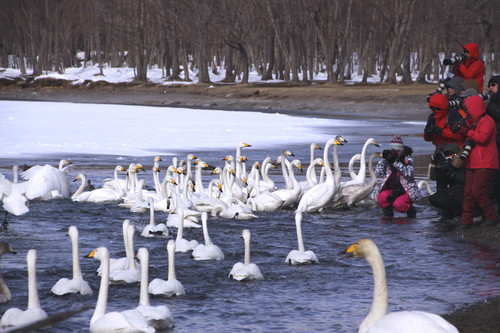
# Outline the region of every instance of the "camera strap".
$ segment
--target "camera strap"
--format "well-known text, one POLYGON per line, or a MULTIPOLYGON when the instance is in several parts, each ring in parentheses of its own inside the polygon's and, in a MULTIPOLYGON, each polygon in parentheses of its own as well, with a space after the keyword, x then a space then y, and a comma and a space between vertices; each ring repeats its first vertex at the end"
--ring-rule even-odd
POLYGON ((485 112, 484 114, 483 114, 472 124, 471 129, 475 129, 478 123, 486 114, 485 112))

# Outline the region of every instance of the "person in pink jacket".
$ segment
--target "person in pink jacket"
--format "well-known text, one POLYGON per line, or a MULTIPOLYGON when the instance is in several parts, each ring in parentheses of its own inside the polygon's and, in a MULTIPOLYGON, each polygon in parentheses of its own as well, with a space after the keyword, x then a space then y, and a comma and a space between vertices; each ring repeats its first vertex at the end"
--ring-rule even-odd
POLYGON ((485 217, 484 226, 493 226, 497 224, 497 212, 495 208, 488 197, 487 192, 488 183, 493 174, 494 170, 499 169, 498 153, 496 143, 496 125, 494 121, 490 116, 486 114, 486 106, 480 95, 475 95, 465 99, 464 103, 470 116, 464 129, 466 140, 464 143, 464 148, 468 146, 472 147, 469 153, 466 166, 467 170, 466 175, 466 181, 461 224, 459 229, 467 229, 472 226, 474 214, 476 207, 481 208, 485 217))

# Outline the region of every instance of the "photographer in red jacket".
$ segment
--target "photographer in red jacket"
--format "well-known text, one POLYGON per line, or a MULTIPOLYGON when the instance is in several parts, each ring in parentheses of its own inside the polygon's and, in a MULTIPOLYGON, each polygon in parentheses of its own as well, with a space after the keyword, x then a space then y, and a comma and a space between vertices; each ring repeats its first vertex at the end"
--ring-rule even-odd
POLYGON ((464 78, 464 80, 471 79, 475 79, 477 82, 479 87, 478 92, 482 93, 484 83, 485 69, 484 61, 480 59, 479 45, 475 43, 468 43, 463 46, 463 54, 450 58, 444 59, 443 64, 446 65, 450 65, 454 64, 455 66, 453 71, 456 76, 464 78))
POLYGON ((474 210, 478 207, 482 209, 485 217, 484 226, 493 226, 497 224, 497 213, 487 194, 488 183, 495 170, 499 168, 498 152, 496 142, 496 126, 494 121, 490 116, 486 114, 486 107, 481 95, 475 95, 465 99, 464 104, 467 109, 470 116, 465 126, 461 130, 466 134, 466 140, 463 145, 462 157, 467 158, 467 166, 466 181, 461 226, 458 228, 467 229, 472 226, 474 214, 474 210))

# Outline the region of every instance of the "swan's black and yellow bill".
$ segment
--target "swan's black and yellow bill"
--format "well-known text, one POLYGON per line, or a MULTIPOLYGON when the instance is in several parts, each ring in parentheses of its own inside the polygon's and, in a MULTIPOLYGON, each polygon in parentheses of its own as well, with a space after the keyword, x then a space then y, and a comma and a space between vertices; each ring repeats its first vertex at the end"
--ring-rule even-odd
POLYGON ((95 255, 97 250, 93 250, 93 251, 84 257, 88 258, 94 258, 95 255))

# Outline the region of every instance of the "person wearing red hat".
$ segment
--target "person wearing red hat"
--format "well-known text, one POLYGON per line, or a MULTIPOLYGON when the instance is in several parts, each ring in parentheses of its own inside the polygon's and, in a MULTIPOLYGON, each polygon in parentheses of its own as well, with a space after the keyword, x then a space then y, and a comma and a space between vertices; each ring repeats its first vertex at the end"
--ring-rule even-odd
POLYGON ((484 102, 480 95, 475 95, 465 99, 464 103, 471 117, 468 119, 464 129, 466 136, 464 147, 468 146, 473 147, 469 151, 466 167, 467 169, 462 217, 460 229, 469 229, 473 224, 474 211, 477 207, 481 208, 485 218, 483 225, 490 226, 496 226, 498 217, 497 212, 490 200, 487 193, 488 183, 495 170, 499 169, 499 162, 496 141, 496 126, 494 121, 490 116, 486 114, 486 107, 484 102))
MULTIPOLYGON (((475 43, 468 43, 463 46, 463 54, 465 59, 461 63, 456 63, 453 71, 456 76, 464 78, 464 80, 471 79, 475 79, 478 85, 478 92, 482 93, 484 82, 485 71, 485 67, 484 62, 480 58, 479 46, 475 43)), ((452 64, 445 61, 442 64, 447 65, 452 64)))
POLYGON ((461 109, 449 108, 448 99, 445 95, 439 94, 433 94, 430 99, 428 104, 432 112, 429 116, 424 132, 423 137, 425 141, 430 141, 437 147, 443 143, 457 143, 461 147, 465 137, 462 132, 454 133, 452 130, 455 124, 460 122, 467 117, 466 113, 461 109))
POLYGON ((415 181, 414 174, 414 162, 411 155, 413 151, 410 147, 404 145, 400 135, 395 135, 389 145, 389 149, 383 151, 383 157, 378 163, 375 170, 376 177, 383 177, 382 183, 380 185, 377 200, 378 204, 383 210, 384 216, 392 217, 394 213, 394 209, 401 213, 406 213, 408 217, 416 217, 417 210, 412 204, 422 196, 415 181))

